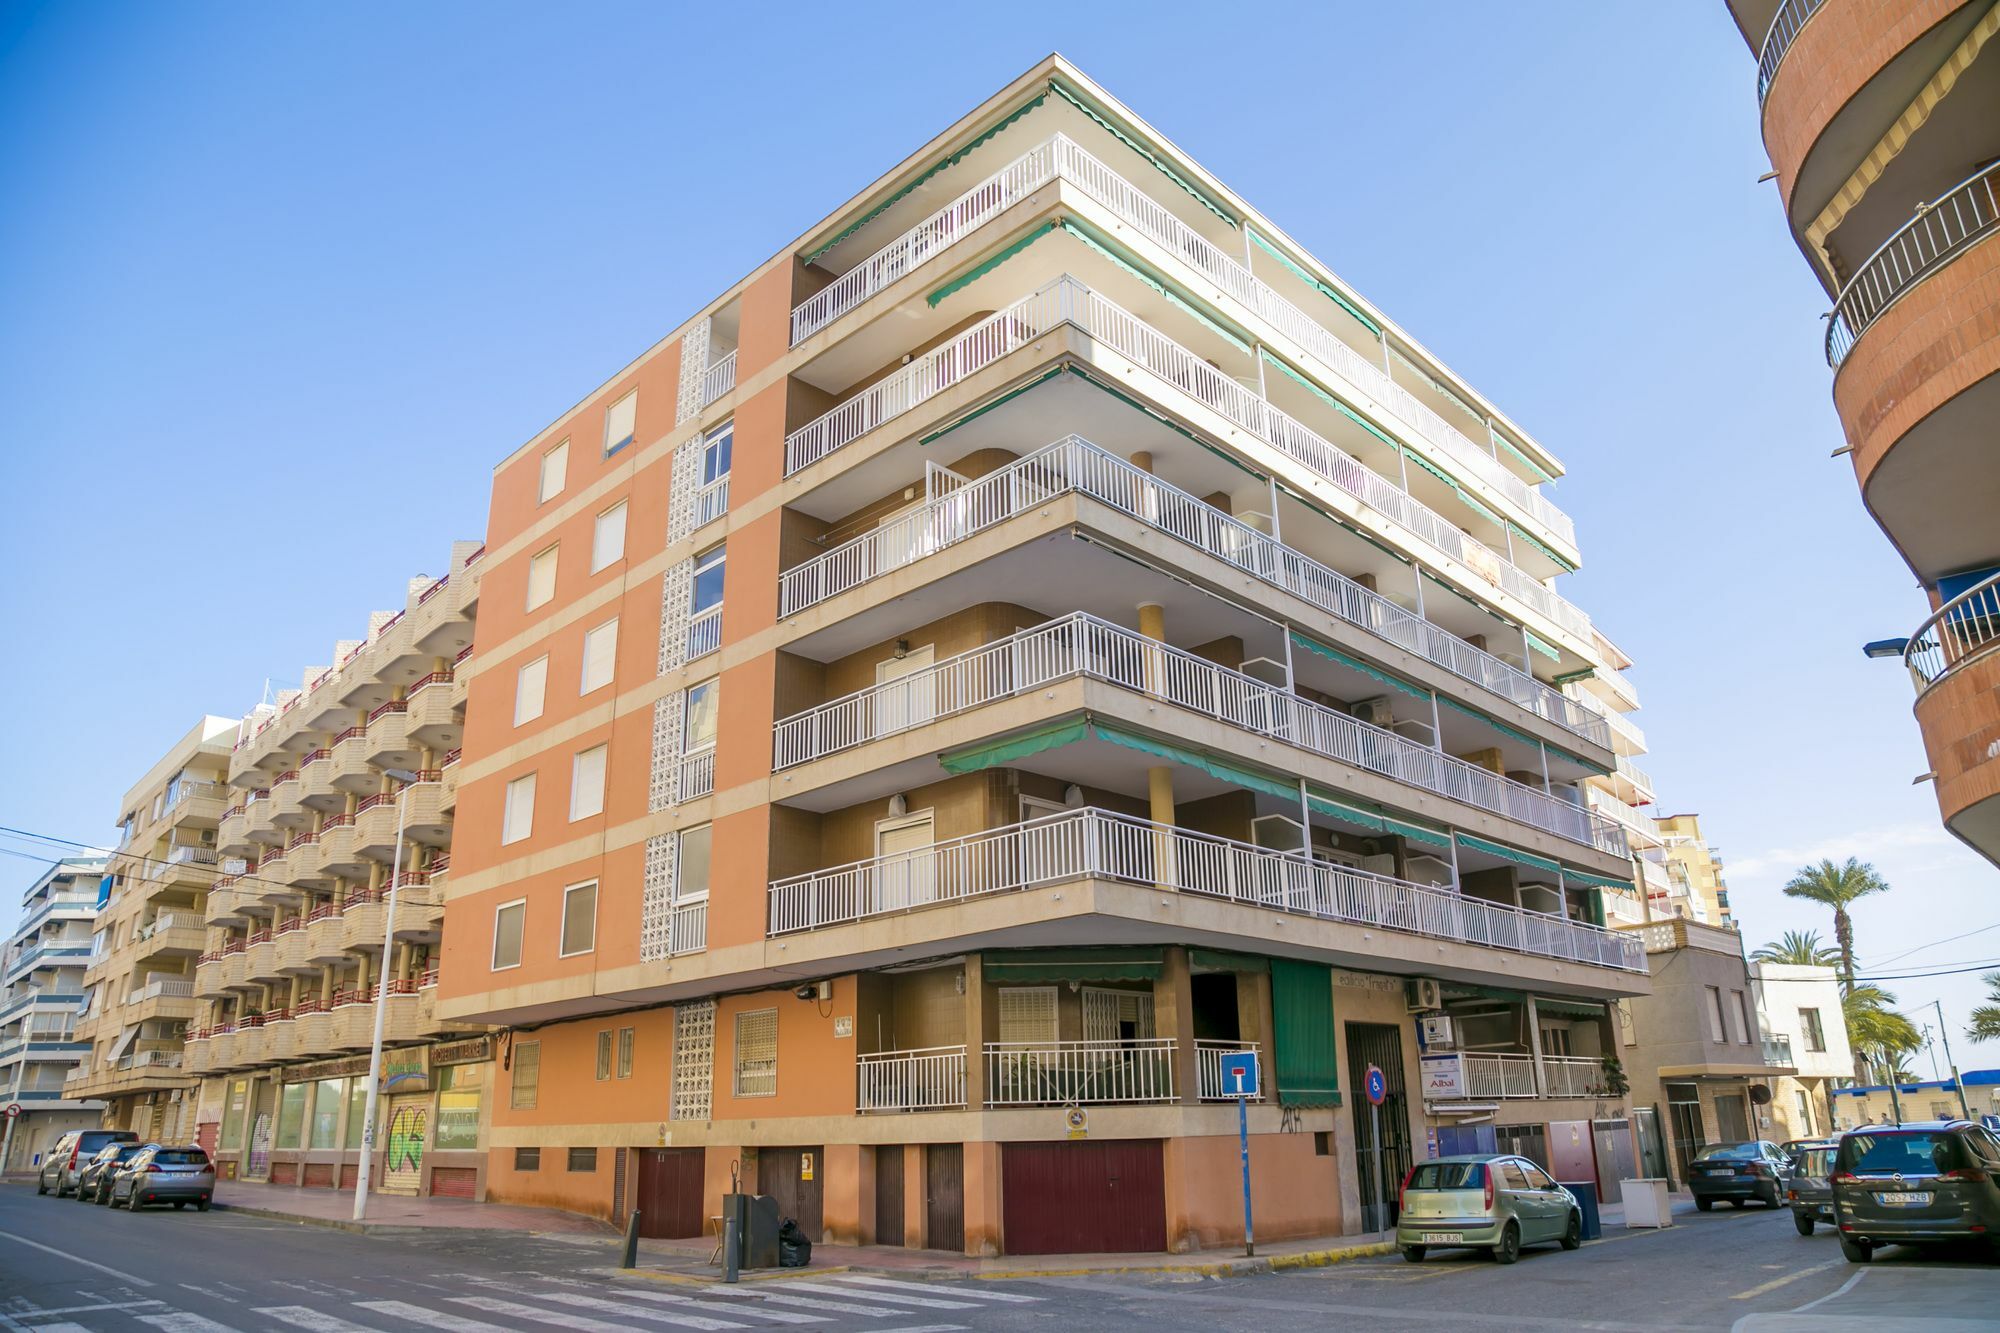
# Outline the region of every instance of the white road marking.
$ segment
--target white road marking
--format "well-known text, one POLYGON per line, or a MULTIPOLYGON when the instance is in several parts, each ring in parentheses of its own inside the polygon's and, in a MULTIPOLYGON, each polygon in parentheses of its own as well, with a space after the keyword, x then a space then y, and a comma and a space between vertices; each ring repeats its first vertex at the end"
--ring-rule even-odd
POLYGON ((68 1321, 49 1324, 24 1325, 15 1323, 9 1318, 8 1323, 11 1327, 26 1330, 32 1330, 32 1333, 89 1333, 83 1325, 68 1321))
POLYGON ((880 1330, 879 1333, 963 1333, 967 1326, 951 1324, 921 1326, 907 1326, 891 1329, 880 1330))
MULTIPOLYGON (((871 1290, 865 1293, 867 1299, 887 1302, 898 1305, 908 1304, 926 1308, 957 1309, 975 1309, 980 1307, 974 1302, 949 1300, 892 1294, 871 1290)), ((849 1287, 789 1280, 784 1283, 788 1290, 810 1292, 838 1297, 851 1297, 865 1295, 849 1287)))
MULTIPOLYGON (((836 1276, 839 1282, 935 1294, 938 1287, 869 1275, 848 1273, 836 1276)), ((968 1285, 953 1285, 949 1289, 953 1295, 962 1295, 976 1299, 1006 1302, 1031 1303, 1040 1301, 1045 1298, 988 1290, 977 1290, 968 1285)))
POLYGON ((31 1308, 8 1312, 21 1317, 43 1318, 51 1316, 90 1312, 145 1308, 161 1306, 165 1303, 155 1298, 141 1301, 88 1304, 54 1308, 31 1308))
POLYGON ((635 1325, 618 1323, 555 1311, 540 1309, 493 1297, 450 1297, 454 1303, 466 1305, 492 1313, 574 1329, 582 1333, 632 1333, 635 1325))
MULTIPOLYGON (((820 1316, 796 1314, 781 1310, 754 1308, 745 1312, 776 1323, 803 1324, 829 1322, 820 1316)), ((652 1290, 628 1290, 621 1290, 621 1295, 627 1298, 674 1305, 698 1305, 694 1298, 652 1290)), ((837 1306, 829 1302, 816 1302, 803 1297, 793 1301, 779 1301, 809 1307, 826 1306, 844 1311, 877 1314, 897 1314, 901 1312, 877 1307, 837 1306)), ((766 1301, 780 1299, 761 1292, 712 1289, 704 1291, 703 1295, 762 1296, 766 1301)))
POLYGON ((422 1326, 443 1330, 447 1333, 514 1333, 506 1327, 446 1312, 436 1311, 405 1302, 389 1300, 356 1302, 357 1307, 375 1313, 397 1317, 422 1326))
POLYGON ((749 1326, 729 1320, 691 1314, 672 1314, 605 1298, 564 1291, 533 1293, 533 1299, 611 1314, 620 1314, 646 1321, 707 1330, 741 1329, 749 1326))
POLYGON ((231 1327, 189 1312, 174 1311, 162 1314, 136 1316, 140 1322, 175 1333, 237 1333, 231 1327))
POLYGON ((254 1312, 259 1315, 317 1333, 378 1333, 367 1326, 355 1324, 332 1314, 302 1306, 261 1307, 254 1312))
POLYGON ((0 1232, 0 1238, 13 1241, 118 1278, 137 1288, 151 1288, 154 1284, 150 1281, 100 1263, 80 1257, 62 1249, 44 1244, 7 1232, 0 1232))
POLYGON ((1838 1259, 1796 1270, 1734 1295, 1730 1299, 1739 1300, 1748 1300, 1761 1296, 1809 1275, 1844 1265, 1845 1259, 1838 1259))
POLYGON ((1870 1269, 1862 1268, 1836 1290, 1815 1300, 1794 1308, 1790 1313, 1798 1313, 1810 1310, 1846 1294, 1864 1278, 1869 1275, 1870 1269))
POLYGON ((184 1289, 206 1297, 228 1303, 240 1303, 237 1297, 230 1296, 194 1284, 180 1283, 178 1285, 184 1289))
MULTIPOLYGON (((710 1297, 729 1297, 851 1314, 903 1317, 907 1311, 881 1306, 871 1306, 839 1301, 824 1300, 759 1289, 745 1289, 726 1287, 711 1287, 703 1293, 710 1297)), ((776 1318, 775 1312, 764 1311, 765 1317, 776 1318)), ((787 1287, 796 1285, 788 1282, 787 1287)))

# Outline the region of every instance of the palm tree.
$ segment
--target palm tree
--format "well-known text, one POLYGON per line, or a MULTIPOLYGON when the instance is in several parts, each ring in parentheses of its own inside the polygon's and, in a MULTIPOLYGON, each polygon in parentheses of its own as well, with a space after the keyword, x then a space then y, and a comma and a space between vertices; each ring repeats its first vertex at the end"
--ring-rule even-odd
POLYGON ((1800 868, 1783 888, 1785 895, 1822 904, 1832 909, 1843 989, 1850 991, 1854 988, 1854 943, 1852 923, 1847 910, 1850 904, 1867 895, 1888 890, 1889 885, 1871 865, 1850 856, 1842 866, 1827 858, 1816 865, 1800 868))
POLYGON ((1834 966, 1840 958, 1834 949, 1823 944, 1817 931, 1787 931, 1779 941, 1763 945, 1750 956, 1754 962, 1802 966, 1834 966))
POLYGON ((1924 1040, 1915 1025, 1893 1008, 1895 997, 1878 986, 1864 983, 1850 990, 1843 998, 1843 1014, 1857 1062, 1857 1076, 1865 1080, 1879 1073, 1900 1069, 1903 1056, 1921 1048, 1924 1040))
POLYGON ((1971 1012, 1971 1024, 1966 1034, 1975 1041, 2000 1039, 2000 971, 1983 974, 1981 978, 1988 988, 1988 1002, 1975 1007, 1971 1012))

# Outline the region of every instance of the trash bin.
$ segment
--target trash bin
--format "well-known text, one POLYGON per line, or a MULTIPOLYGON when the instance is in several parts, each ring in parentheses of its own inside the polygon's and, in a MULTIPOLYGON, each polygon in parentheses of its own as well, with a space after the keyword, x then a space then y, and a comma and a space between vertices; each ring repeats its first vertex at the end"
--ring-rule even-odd
POLYGON ((1594 1182, 1559 1182, 1576 1198, 1581 1215, 1581 1240, 1588 1241, 1599 1239, 1602 1234, 1597 1190, 1594 1182))
POLYGON ((744 1269, 779 1267, 779 1220, 776 1199, 766 1195, 730 1194, 723 1198, 725 1218, 734 1218, 739 1246, 739 1266, 744 1269))
POLYGON ((1621 1189, 1625 1225, 1628 1229, 1639 1228, 1663 1228, 1672 1226, 1670 1182, 1663 1178, 1640 1178, 1621 1181, 1621 1189))

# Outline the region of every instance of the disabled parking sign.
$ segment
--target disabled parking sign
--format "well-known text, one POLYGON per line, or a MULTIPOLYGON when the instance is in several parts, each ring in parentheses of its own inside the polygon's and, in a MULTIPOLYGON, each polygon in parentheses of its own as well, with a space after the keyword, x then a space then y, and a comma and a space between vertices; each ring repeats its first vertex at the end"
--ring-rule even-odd
POLYGON ((1367 1101, 1374 1106, 1381 1106, 1387 1098, 1386 1076, 1379 1067, 1371 1064, 1367 1067, 1364 1077, 1363 1088, 1367 1101))

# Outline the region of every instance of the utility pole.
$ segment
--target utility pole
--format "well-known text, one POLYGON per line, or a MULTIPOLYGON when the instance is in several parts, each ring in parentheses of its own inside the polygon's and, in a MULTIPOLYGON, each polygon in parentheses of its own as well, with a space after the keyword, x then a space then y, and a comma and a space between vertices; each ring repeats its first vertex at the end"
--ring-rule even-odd
POLYGON ((1934 999, 1934 1007, 1938 1015, 1940 1036, 1944 1044, 1946 1065, 1951 1071, 1952 1081, 1961 1110, 1961 1119, 1972 1120, 1964 1090, 1962 1078, 1950 1052, 1948 1032, 1940 1001, 1934 999))

